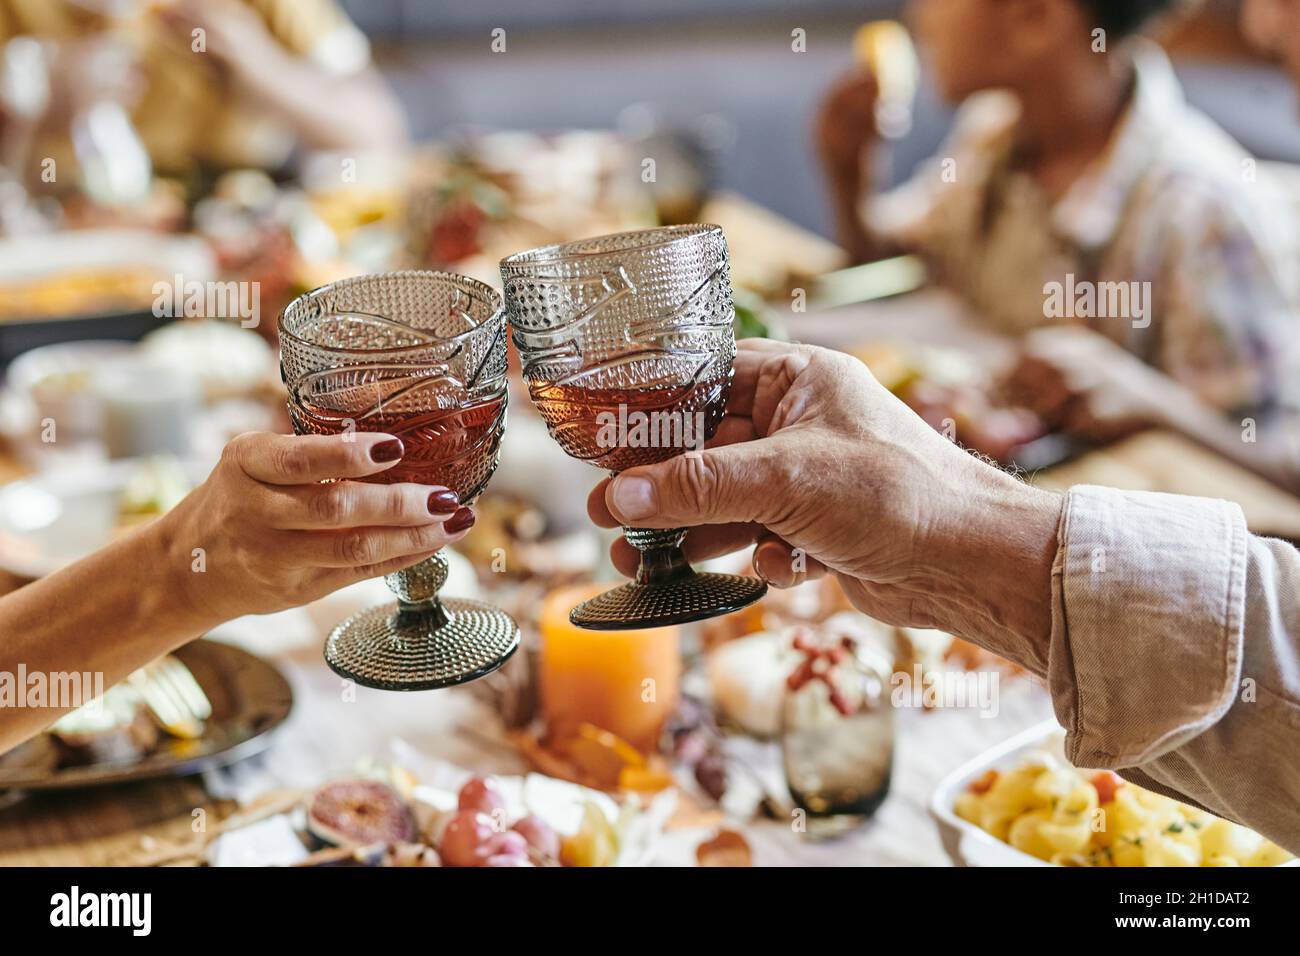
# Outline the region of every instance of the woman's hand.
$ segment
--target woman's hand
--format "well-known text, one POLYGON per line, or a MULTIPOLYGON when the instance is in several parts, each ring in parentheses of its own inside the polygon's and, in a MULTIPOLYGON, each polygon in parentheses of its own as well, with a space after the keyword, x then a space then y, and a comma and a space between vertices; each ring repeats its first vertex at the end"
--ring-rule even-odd
POLYGON ((214 623, 249 613, 266 613, 310 602, 348 584, 411 566, 465 535, 474 522, 474 515, 446 488, 409 483, 379 484, 329 479, 360 479, 380 474, 398 463, 404 450, 399 439, 380 433, 354 433, 343 436, 289 436, 249 433, 231 440, 210 477, 151 529, 162 536, 169 567, 181 594, 201 617, 214 623))
MULTIPOLYGON (((139 667, 197 637, 225 620, 251 613, 266 613, 309 602, 345 585, 412 565, 466 534, 475 518, 447 489, 407 483, 377 484, 345 480, 379 475, 401 460, 401 441, 386 434, 354 433, 346 435, 301 437, 249 433, 232 440, 210 477, 162 518, 49 575, 0 599, 0 672, 94 673, 109 687, 139 667)), ((42 706, 0 710, 0 752, 36 732, 82 701, 59 699, 42 706)))
MULTIPOLYGON (((698 526, 685 538, 686 557, 697 561, 756 543, 754 570, 773 585, 786 587, 829 571, 837 576, 854 606, 891 624, 939 627, 976 640, 995 652, 1023 662, 1027 640, 1045 643, 1050 630, 1050 575, 1060 508, 1060 497, 1030 487, 979 460, 940 436, 877 382, 858 359, 823 349, 761 341, 741 342, 728 410, 710 449, 629 471, 601 483, 589 498, 589 512, 597 525, 651 527, 698 526)), ((611 554, 623 574, 635 571, 637 553, 621 539, 611 554)))

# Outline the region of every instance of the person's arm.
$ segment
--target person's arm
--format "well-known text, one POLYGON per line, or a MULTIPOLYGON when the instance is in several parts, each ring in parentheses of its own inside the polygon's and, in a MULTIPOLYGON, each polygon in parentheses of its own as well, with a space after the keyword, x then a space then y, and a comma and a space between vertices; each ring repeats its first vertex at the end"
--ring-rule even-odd
POLYGON ((998 156, 1004 154, 1016 114, 1007 95, 997 92, 973 95, 958 108, 946 139, 934 155, 918 164, 903 181, 881 192, 873 192, 871 175, 879 145, 874 116, 874 81, 860 70, 834 88, 819 112, 817 123, 818 150, 831 195, 839 240, 857 261, 871 261, 908 252, 922 257, 942 282, 965 258, 978 225, 974 219, 998 156))
MULTIPOLYGON (((199 636, 218 622, 186 600, 188 566, 174 550, 163 527, 145 527, 75 564, 0 600, 0 675, 40 675, 52 692, 63 683, 53 675, 100 675, 103 688, 117 683, 136 668, 199 636)), ((0 709, 0 753, 41 730, 79 700, 50 700, 47 707, 19 706, 0 709)))
POLYGON ((860 211, 869 183, 870 150, 877 137, 875 111, 879 91, 875 78, 866 70, 857 68, 837 82, 820 106, 815 122, 815 143, 830 194, 836 239, 854 262, 866 262, 881 256, 881 244, 863 222, 860 211))
MULTIPOLYGON (((210 477, 164 517, 67 568, 0 598, 0 679, 38 675, 51 690, 67 683, 57 675, 101 675, 104 688, 225 620, 245 614, 268 613, 312 601, 343 586, 412 565, 466 534, 474 517, 448 489, 407 483, 381 484, 323 480, 374 476, 396 465, 404 451, 400 441, 386 434, 357 433, 351 436, 303 437, 251 434, 233 440, 210 477)), ((0 708, 0 754, 41 730, 81 700, 53 700, 40 707, 18 706, 30 697, 16 686, 17 697, 0 708)))
POLYGON ((1222 457, 1293 493, 1300 494, 1300 451, 1297 447, 1297 416, 1288 410, 1280 410, 1268 416, 1244 416, 1235 421, 1208 407, 1189 391, 1172 382, 1173 388, 1152 419, 1155 424, 1178 431, 1222 457))
MULTIPOLYGON (((755 545, 754 570, 777 587, 833 572, 855 607, 889 624, 938 628, 967 639, 1047 679, 1074 760, 1088 766, 1117 768, 1255 829, 1291 850, 1300 849, 1300 647, 1300 554, 1288 545, 1251 538, 1236 505, 1199 499, 1075 487, 1065 498, 1027 486, 947 442, 880 386, 857 360, 821 349, 746 341, 739 346, 732 397, 713 445, 701 453, 627 471, 598 485, 588 500, 590 516, 601 526, 692 527, 683 546, 691 561, 755 545)), ((620 538, 611 556, 623 574, 635 572, 636 552, 620 538)))
POLYGON ((253 99, 269 106, 292 126, 304 144, 310 148, 323 150, 400 148, 407 143, 406 123, 399 106, 374 67, 369 66, 355 74, 339 76, 279 51, 277 60, 269 53, 256 70, 240 75, 253 99))
MULTIPOLYGON (((1293 248, 1295 239, 1286 216, 1277 215, 1267 199, 1197 182, 1188 183, 1174 176, 1153 205, 1158 221, 1148 239, 1149 254, 1161 259, 1151 284, 1154 318, 1149 328, 1132 331, 1132 347, 1172 380, 1157 396, 1156 423, 1176 428, 1220 454, 1290 489, 1300 489, 1300 463, 1287 435, 1300 411, 1300 357, 1295 329, 1300 304, 1277 250, 1293 248)), ((1249 189, 1284 206, 1285 197, 1272 194, 1263 178, 1249 189)))
POLYGON ((1056 326, 1035 330, 1024 338, 1018 361, 1002 385, 1007 398, 1038 413, 1050 427, 1099 442, 1115 440, 1142 428, 1161 427, 1177 431, 1230 461, 1284 488, 1300 492, 1300 459, 1291 433, 1296 422, 1281 408, 1268 416, 1229 418, 1190 389, 1098 333, 1082 327, 1056 326))
MULTIPOLYGON (((399 104, 365 54, 358 67, 350 62, 361 54, 341 43, 338 58, 331 57, 328 38, 316 58, 297 55, 278 42, 255 13, 242 4, 228 0, 182 0, 158 13, 188 40, 192 29, 203 28, 207 53, 226 66, 250 102, 255 102, 279 116, 307 147, 315 149, 377 149, 401 147, 407 142, 406 123, 399 104)), ((343 18, 338 29, 364 46, 364 38, 343 18)))
POLYGON ((1217 814, 1245 824, 1293 851, 1300 847, 1300 649, 1300 552, 1286 543, 1251 536, 1239 508, 1229 502, 1083 486, 1071 490, 1063 515, 1053 575, 1053 616, 1049 676, 1057 716, 1067 730, 1067 756, 1081 766, 1117 770, 1142 785, 1196 803, 1217 814))

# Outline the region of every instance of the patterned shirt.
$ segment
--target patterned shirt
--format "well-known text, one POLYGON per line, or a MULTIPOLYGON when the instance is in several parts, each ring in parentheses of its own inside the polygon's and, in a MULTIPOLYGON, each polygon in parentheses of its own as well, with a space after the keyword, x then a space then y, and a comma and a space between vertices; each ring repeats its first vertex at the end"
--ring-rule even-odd
POLYGON ((1233 413, 1264 413, 1277 406, 1300 408, 1297 339, 1300 335, 1298 248, 1284 191, 1233 139, 1185 101, 1171 64, 1159 48, 1144 41, 1133 46, 1136 77, 1133 97, 1106 150, 1060 199, 1052 201, 1029 175, 1014 168, 1013 142, 1020 105, 1009 92, 981 92, 963 103, 947 145, 901 186, 868 202, 862 214, 874 231, 920 253, 990 327, 1013 335, 1058 322, 1084 322, 1177 380, 1209 405, 1233 413))

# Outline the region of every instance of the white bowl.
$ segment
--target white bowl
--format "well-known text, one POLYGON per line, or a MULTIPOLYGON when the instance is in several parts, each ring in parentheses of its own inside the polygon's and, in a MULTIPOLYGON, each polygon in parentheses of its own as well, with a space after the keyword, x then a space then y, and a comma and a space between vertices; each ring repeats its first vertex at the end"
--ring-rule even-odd
MULTIPOLYGON (((944 849, 956 865, 982 867, 1028 867, 1053 865, 1015 848, 972 823, 958 817, 954 811, 955 803, 971 782, 992 769, 1005 771, 1021 765, 1030 754, 1047 751, 1064 759, 1063 747, 1064 733, 1055 721, 1049 720, 1021 732, 961 765, 940 782, 930 802, 930 813, 937 823, 944 849)), ((1300 867, 1300 857, 1280 865, 1287 867, 1300 867)))
POLYGON ((16 425, 27 438, 39 432, 39 423, 47 419, 57 422, 60 442, 98 438, 102 423, 102 405, 90 386, 90 379, 95 371, 132 353, 134 345, 130 342, 107 340, 86 340, 44 346, 25 352, 11 363, 6 374, 7 389, 18 411, 14 412, 16 425), (55 376, 82 374, 86 380, 82 388, 66 389, 42 384, 55 376))

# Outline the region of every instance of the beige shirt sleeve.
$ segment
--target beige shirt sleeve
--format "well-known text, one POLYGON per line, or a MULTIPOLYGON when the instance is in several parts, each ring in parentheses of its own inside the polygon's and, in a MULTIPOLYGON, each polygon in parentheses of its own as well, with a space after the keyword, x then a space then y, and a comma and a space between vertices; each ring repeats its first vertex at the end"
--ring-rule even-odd
POLYGON ((1293 852, 1300 850, 1300 553, 1287 543, 1251 536, 1239 507, 1225 501, 1080 486, 1069 491, 1059 530, 1059 546, 1053 571, 1053 621, 1047 674, 1057 717, 1067 731, 1066 754, 1078 766, 1116 770, 1140 784, 1190 802, 1252 828, 1293 852))

